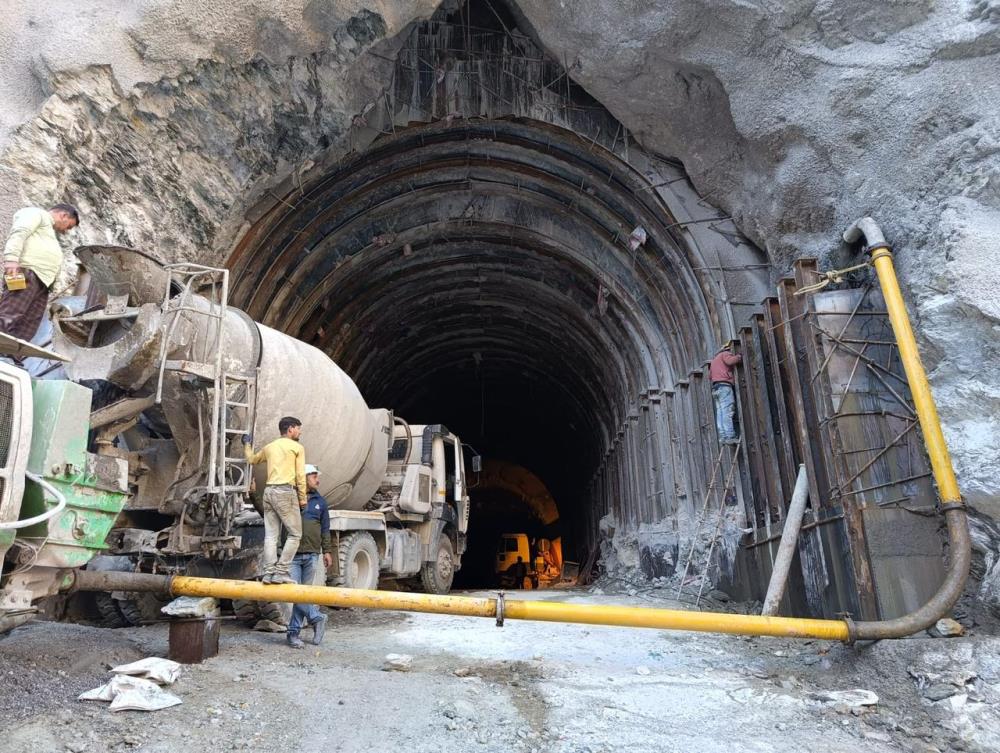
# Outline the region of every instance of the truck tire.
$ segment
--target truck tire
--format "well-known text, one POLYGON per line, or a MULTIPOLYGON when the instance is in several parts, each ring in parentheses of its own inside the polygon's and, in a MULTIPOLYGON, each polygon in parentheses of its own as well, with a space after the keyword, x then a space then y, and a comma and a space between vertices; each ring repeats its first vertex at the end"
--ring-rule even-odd
POLYGON ((134 593, 130 599, 122 601, 117 601, 118 608, 127 623, 132 626, 140 626, 163 620, 165 615, 159 610, 169 602, 158 598, 154 593, 134 593))
POLYGON ((442 532, 440 536, 437 556, 434 561, 424 563, 421 569, 421 581, 423 589, 426 593, 442 595, 446 594, 450 591, 454 577, 454 557, 452 543, 446 534, 442 532))
POLYGON ((101 627, 115 629, 129 626, 129 624, 119 608, 117 601, 111 597, 110 593, 98 592, 95 595, 95 604, 100 616, 100 623, 101 627))
POLYGON ((283 603, 238 600, 234 599, 232 603, 234 614, 238 620, 247 626, 253 628, 260 620, 268 620, 280 625, 287 625, 290 619, 291 613, 290 604, 287 609, 283 603))
POLYGON ((335 586, 347 588, 368 589, 377 589, 379 577, 379 552, 373 537, 368 532, 355 532, 341 539, 338 548, 339 575, 333 579, 335 586))

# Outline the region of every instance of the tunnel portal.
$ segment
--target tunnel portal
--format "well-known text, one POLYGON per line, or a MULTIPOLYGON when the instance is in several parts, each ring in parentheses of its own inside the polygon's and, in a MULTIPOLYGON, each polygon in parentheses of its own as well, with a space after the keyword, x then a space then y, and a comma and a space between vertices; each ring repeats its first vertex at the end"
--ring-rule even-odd
MULTIPOLYGON (((414 28, 398 51, 388 95, 354 122, 351 153, 319 161, 286 186, 287 193, 254 209, 252 224, 231 255, 233 302, 259 320, 323 349, 352 376, 371 406, 387 407, 414 423, 443 423, 487 458, 508 461, 537 474, 558 504, 566 558, 584 561, 596 551, 600 519, 610 513, 631 530, 672 517, 678 498, 648 442, 646 469, 629 469, 628 494, 599 481, 627 449, 622 441, 641 404, 701 367, 732 331, 733 315, 763 295, 767 280, 765 257, 742 237, 729 219, 698 195, 678 161, 645 153, 622 125, 523 34, 511 32, 518 20, 472 5, 462 20, 444 14, 414 28)), ((674 531, 657 547, 676 548, 674 531)))
MULTIPOLYGON (((257 319, 291 333, 325 351, 353 377, 371 405, 390 407, 413 423, 444 423, 487 457, 509 459, 539 474, 559 502, 574 557, 581 557, 594 544, 598 521, 616 502, 594 496, 591 483, 642 396, 674 382, 710 357, 730 314, 715 295, 706 295, 703 265, 678 231, 677 220, 634 169, 575 133, 536 122, 506 119, 410 126, 380 140, 309 189, 293 210, 283 207, 233 256, 235 300, 257 319)), ((627 513, 637 522, 658 517, 656 500, 649 500, 647 511, 627 513)))
POLYGON ((821 288, 815 262, 799 260, 791 277, 775 280, 767 255, 744 238, 733 220, 697 191, 679 160, 642 149, 636 137, 533 41, 507 6, 472 2, 415 25, 390 45, 392 69, 384 94, 354 117, 346 148, 334 147, 302 164, 246 214, 247 223, 230 256, 232 302, 256 319, 322 349, 352 377, 372 407, 386 407, 413 423, 443 423, 491 462, 512 464, 539 479, 559 513, 556 532, 520 494, 502 485, 471 490, 474 508, 463 585, 482 586, 489 579, 496 538, 517 529, 561 537, 563 556, 589 571, 594 562, 655 578, 688 572, 747 598, 761 595, 799 463, 811 468, 813 509, 789 592, 796 613, 878 615, 901 614, 935 589, 941 564, 932 556, 914 588, 896 576, 913 555, 935 546, 933 525, 897 505, 930 503, 922 452, 896 419, 908 392, 873 286, 801 297, 821 288), (728 454, 715 435, 707 362, 731 339, 746 358, 738 386, 742 443, 728 454), (864 361, 879 374, 858 373, 859 358, 841 338, 884 353, 864 361), (912 527, 911 549, 891 543, 899 526, 912 527))

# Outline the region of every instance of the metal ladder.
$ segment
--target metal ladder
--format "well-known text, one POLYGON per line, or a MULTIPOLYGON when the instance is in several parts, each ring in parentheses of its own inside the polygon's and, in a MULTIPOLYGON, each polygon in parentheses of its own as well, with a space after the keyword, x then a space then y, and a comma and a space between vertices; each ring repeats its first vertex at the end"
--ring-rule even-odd
POLYGON ((250 474, 245 458, 227 456, 227 449, 231 437, 251 433, 256 411, 256 374, 239 374, 226 372, 223 368, 223 329, 228 304, 229 270, 190 263, 178 263, 164 266, 168 276, 162 309, 164 316, 162 323, 158 373, 155 403, 159 404, 162 399, 164 376, 167 371, 190 374, 212 385, 212 415, 210 424, 209 467, 206 490, 211 493, 245 492, 249 490, 250 474), (191 360, 171 360, 169 356, 182 311, 208 319, 210 329, 203 353, 191 360), (196 289, 207 284, 210 288, 208 310, 191 305, 196 289), (239 391, 240 386, 244 387, 241 399, 230 399, 230 393, 239 391), (245 421, 229 423, 242 412, 245 421), (172 297, 171 293, 179 287, 182 293, 172 297))
POLYGON ((221 421, 218 433, 218 492, 248 492, 251 478, 249 467, 244 456, 231 457, 226 454, 231 438, 251 434, 256 415, 256 375, 235 374, 221 372, 221 421), (244 386, 241 400, 230 400, 231 388, 244 386), (237 418, 241 412, 245 420, 242 424, 237 418), (229 424, 232 419, 235 423, 229 424))
POLYGON ((726 495, 733 487, 734 476, 738 466, 739 453, 743 440, 742 435, 735 446, 720 444, 720 450, 712 472, 709 485, 705 492, 702 507, 697 517, 693 528, 692 539, 683 570, 679 579, 675 598, 679 599, 685 585, 686 579, 693 561, 699 537, 702 533, 709 514, 709 508, 717 480, 724 481, 719 499, 719 505, 702 574, 700 585, 696 599, 695 606, 699 604, 706 582, 712 556, 720 533, 726 505, 725 500, 726 495), (729 470, 723 473, 723 460, 728 447, 732 447, 729 470))

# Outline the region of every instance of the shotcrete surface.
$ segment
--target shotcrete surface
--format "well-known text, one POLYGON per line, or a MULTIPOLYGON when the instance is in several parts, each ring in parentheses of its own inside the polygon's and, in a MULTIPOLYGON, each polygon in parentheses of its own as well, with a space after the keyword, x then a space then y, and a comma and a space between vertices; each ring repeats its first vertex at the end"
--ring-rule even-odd
MULTIPOLYGON (((262 753, 293 750, 526 751, 760 751, 810 750, 817 753, 970 750, 995 750, 1000 739, 997 708, 1000 686, 997 638, 981 635, 956 639, 917 638, 856 648, 817 642, 798 642, 513 621, 500 630, 487 619, 332 611, 325 645, 299 652, 284 647, 282 635, 255 633, 228 623, 223 631, 220 656, 187 668, 172 689, 184 704, 158 712, 109 712, 104 705, 75 701, 77 693, 104 681, 107 665, 166 652, 166 629, 163 624, 115 631, 57 623, 33 623, 0 640, 0 714, 4 719, 6 752, 252 750, 262 753), (856 710, 830 699, 829 692, 858 688, 876 692, 879 704, 856 710), (413 656, 410 672, 382 671, 384 657, 391 652, 413 656), (946 699, 931 702, 926 696, 929 683, 946 699)), ((641 598, 581 590, 545 593, 543 598, 576 602, 677 606, 657 595, 641 598)))

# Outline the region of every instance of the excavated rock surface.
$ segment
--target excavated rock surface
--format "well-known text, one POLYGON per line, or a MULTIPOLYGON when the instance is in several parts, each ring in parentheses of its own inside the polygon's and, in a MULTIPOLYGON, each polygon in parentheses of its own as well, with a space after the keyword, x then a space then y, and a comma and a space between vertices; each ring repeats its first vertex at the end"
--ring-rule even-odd
POLYGON ((4 222, 25 201, 44 203, 60 199, 73 200, 87 217, 75 240, 110 241, 154 250, 163 258, 220 262, 239 233, 246 209, 312 156, 340 143, 355 114, 383 88, 388 61, 362 52, 383 38, 395 36, 409 20, 431 11, 435 3, 334 3, 313 1, 281 3, 270 16, 246 3, 147 2, 129 13, 72 10, 71 3, 51 3, 45 13, 26 2, 0 23, 0 39, 8 42, 0 88, 5 100, 22 105, 5 112, 0 127, 0 213, 4 222))
MULTIPOLYGON (((649 149, 681 158, 705 198, 732 215, 745 233, 769 252, 779 275, 796 255, 818 255, 831 265, 846 265, 852 257, 836 240, 847 223, 866 213, 876 217, 898 249, 899 264, 965 494, 982 509, 1000 518, 996 479, 1000 463, 1000 347, 997 335, 1000 295, 1000 3, 995 0, 903 0, 874 4, 853 0, 738 2, 723 0, 573 0, 518 0, 523 25, 649 149)), ((387 85, 392 55, 409 22, 429 17, 437 1, 298 0, 276 4, 147 0, 128 4, 12 1, 0 21, 0 223, 21 203, 75 200, 88 215, 76 241, 107 241, 154 249, 166 258, 224 259, 251 208, 277 183, 319 159, 350 148, 349 125, 387 85)))

